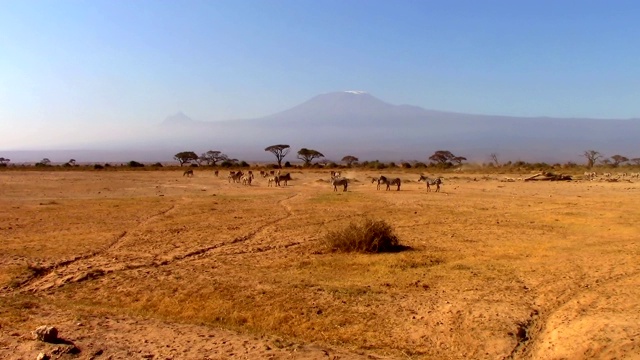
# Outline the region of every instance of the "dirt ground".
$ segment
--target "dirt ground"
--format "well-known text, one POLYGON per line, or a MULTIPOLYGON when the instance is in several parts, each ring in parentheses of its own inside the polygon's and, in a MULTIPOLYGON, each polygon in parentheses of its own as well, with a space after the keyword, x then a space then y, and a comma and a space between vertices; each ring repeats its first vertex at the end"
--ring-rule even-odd
POLYGON ((640 182, 571 181, 567 182, 502 182, 503 175, 445 174, 441 192, 428 192, 417 171, 343 171, 351 181, 347 192, 333 192, 327 171, 293 171, 289 186, 271 187, 259 175, 250 187, 228 181, 226 176, 215 177, 212 171, 196 170, 192 179, 177 171, 0 171, 0 359, 34 359, 41 351, 59 359, 403 359, 640 359, 640 182), (392 226, 406 251, 376 255, 334 253, 323 244, 324 234, 366 218, 383 220, 392 226), (55 345, 34 340, 31 332, 43 324, 57 327, 60 339, 55 345), (401 191, 377 190, 370 177, 382 174, 403 179, 401 191))

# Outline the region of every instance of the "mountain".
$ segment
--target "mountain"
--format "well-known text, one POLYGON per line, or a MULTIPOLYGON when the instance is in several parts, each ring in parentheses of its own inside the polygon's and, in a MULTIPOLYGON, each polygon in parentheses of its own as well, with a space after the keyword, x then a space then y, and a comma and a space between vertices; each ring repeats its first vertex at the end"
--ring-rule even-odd
POLYGON ((170 125, 168 126, 177 125, 179 126, 193 124, 196 122, 181 111, 179 111, 179 112, 173 115, 169 116, 163 121, 162 125, 170 125))
MULTIPOLYGON (((261 118, 220 122, 171 123, 169 127, 172 138, 178 143, 180 134, 187 134, 191 148, 205 150, 214 148, 239 158, 254 159, 269 159, 270 154, 260 154, 266 146, 282 143, 291 145, 292 153, 303 147, 316 149, 335 161, 348 154, 367 159, 393 160, 414 159, 426 160, 435 150, 444 149, 477 161, 487 161, 490 153, 499 153, 502 160, 547 161, 581 161, 581 155, 585 150, 594 149, 608 155, 621 154, 634 157, 638 156, 637 136, 640 132, 640 119, 592 119, 536 117, 518 117, 468 114, 424 109, 416 106, 389 104, 365 92, 345 91, 319 95, 293 108, 261 118)), ((289 155, 291 161, 296 157, 289 155)))

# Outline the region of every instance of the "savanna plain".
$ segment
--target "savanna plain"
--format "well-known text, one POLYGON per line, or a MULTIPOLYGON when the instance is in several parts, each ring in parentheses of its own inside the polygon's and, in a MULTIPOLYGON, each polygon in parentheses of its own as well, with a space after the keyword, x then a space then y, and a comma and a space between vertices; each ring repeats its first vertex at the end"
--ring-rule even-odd
POLYGON ((428 192, 417 170, 343 170, 342 174, 351 180, 347 192, 332 191, 327 170, 293 170, 289 186, 271 187, 259 175, 250 186, 229 182, 226 176, 215 177, 212 170, 195 169, 191 179, 180 170, 130 171, 112 169, 100 171, 0 171, 0 359, 35 359, 40 352, 62 359, 530 359, 640 359, 640 182, 562 181, 558 182, 500 182, 501 175, 453 173, 442 174, 444 183, 440 192, 428 192), (403 247, 397 252, 370 254, 334 252, 324 243, 329 232, 358 224, 365 219, 382 220, 391 226, 403 247), (53 344, 33 340, 32 331, 41 324, 57 327, 61 341, 53 344), (377 190, 370 178, 381 174, 403 179, 401 191, 377 190))

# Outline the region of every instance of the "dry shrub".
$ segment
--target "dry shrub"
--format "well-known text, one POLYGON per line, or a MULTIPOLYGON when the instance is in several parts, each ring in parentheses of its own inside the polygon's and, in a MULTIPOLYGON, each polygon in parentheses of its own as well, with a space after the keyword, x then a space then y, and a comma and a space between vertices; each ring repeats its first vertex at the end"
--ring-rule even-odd
POLYGON ((359 223, 353 222, 341 229, 331 231, 325 236, 324 240, 327 247, 333 251, 348 252, 377 253, 384 252, 394 252, 400 249, 399 241, 392 228, 389 224, 381 220, 364 219, 359 223))

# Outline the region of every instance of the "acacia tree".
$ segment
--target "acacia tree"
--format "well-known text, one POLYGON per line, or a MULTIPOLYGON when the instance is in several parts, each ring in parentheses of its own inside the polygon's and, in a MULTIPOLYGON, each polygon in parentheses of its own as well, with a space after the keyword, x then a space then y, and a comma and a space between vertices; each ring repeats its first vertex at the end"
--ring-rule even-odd
POLYGON ((180 166, 183 166, 183 164, 198 160, 198 156, 195 152, 191 151, 184 151, 174 155, 174 159, 180 163, 180 166))
POLYGON ((51 164, 51 160, 48 158, 44 158, 39 162, 42 164, 46 166, 51 164))
POLYGON ((634 163, 636 165, 640 165, 640 158, 633 158, 629 160, 634 163))
POLYGON ((597 160, 603 156, 600 152, 593 150, 588 150, 584 151, 583 155, 587 160, 587 168, 592 168, 595 164, 597 160))
POLYGON ((615 167, 619 166, 621 163, 629 161, 630 160, 626 157, 621 155, 613 155, 615 156, 611 156, 613 163, 612 165, 615 167))
POLYGON ((350 167, 353 163, 357 162, 360 160, 356 157, 351 155, 346 155, 348 156, 344 156, 341 161, 345 163, 346 163, 346 165, 350 167))
POLYGON ((277 162, 279 168, 283 168, 282 167, 281 163, 283 158, 288 154, 290 150, 290 146, 285 144, 280 144, 276 145, 273 145, 269 146, 264 150, 272 153, 276 156, 277 162))
POLYGON ((206 162, 208 166, 209 165, 214 166, 219 162, 223 161, 228 160, 228 156, 220 151, 216 151, 210 150, 200 155, 200 160, 206 162))
POLYGON ((452 165, 451 162, 456 156, 451 153, 450 151, 443 150, 439 150, 429 157, 429 159, 433 163, 438 164, 443 166, 452 165))
POLYGON ((464 161, 467 161, 467 158, 462 156, 456 156, 450 160, 454 161, 453 162, 457 163, 457 165, 462 165, 460 164, 464 161))
POLYGON ((318 158, 323 158, 324 156, 323 154, 317 151, 312 149, 303 148, 299 150, 297 154, 299 155, 296 157, 304 162, 304 166, 309 166, 312 160, 318 158))
POLYGON ((0 164, 1 164, 5 165, 11 161, 10 159, 2 157, 0 157, 0 164))

